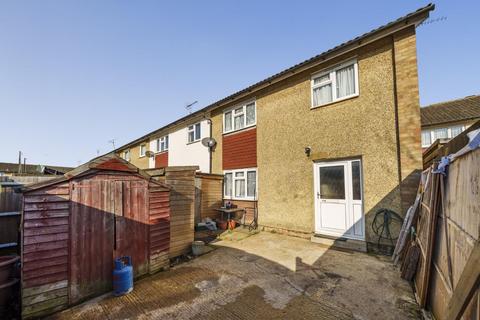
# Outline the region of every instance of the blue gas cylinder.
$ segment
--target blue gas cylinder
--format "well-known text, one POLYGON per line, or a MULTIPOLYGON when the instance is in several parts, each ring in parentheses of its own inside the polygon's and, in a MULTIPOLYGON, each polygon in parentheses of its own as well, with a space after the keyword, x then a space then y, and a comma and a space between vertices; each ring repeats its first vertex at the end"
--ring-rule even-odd
POLYGON ((114 262, 115 267, 113 271, 113 292, 115 296, 125 295, 133 290, 133 268, 130 255, 124 257, 116 258, 114 262))

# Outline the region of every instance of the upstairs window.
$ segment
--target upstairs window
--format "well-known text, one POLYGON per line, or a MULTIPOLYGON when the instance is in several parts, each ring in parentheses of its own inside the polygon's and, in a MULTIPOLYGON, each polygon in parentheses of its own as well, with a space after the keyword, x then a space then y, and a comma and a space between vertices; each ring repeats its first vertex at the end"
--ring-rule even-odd
POLYGON ((146 151, 147 147, 146 144, 141 144, 140 147, 139 155, 140 157, 144 157, 146 155, 146 151))
POLYGON ((224 113, 224 119, 223 132, 226 133, 235 131, 256 125, 256 102, 251 102, 246 104, 245 104, 226 111, 224 113))
POLYGON ((438 139, 444 139, 448 138, 448 129, 446 128, 439 128, 434 130, 433 131, 433 141, 434 141, 438 139))
POLYGON ((464 131, 464 130, 463 126, 455 126, 450 128, 451 132, 451 138, 453 138, 460 134, 460 133, 464 131))
POLYGON ((422 143, 422 147, 426 147, 430 146, 432 142, 431 141, 431 133, 428 129, 428 131, 422 131, 422 135, 421 137, 422 143))
POLYGON ((336 67, 313 75, 311 80, 312 96, 312 108, 313 108, 352 97, 358 96, 358 65, 356 61, 351 61, 337 66, 336 67))
POLYGON ((421 139, 422 147, 425 148, 430 146, 434 142, 438 139, 450 139, 455 137, 464 131, 466 127, 462 125, 455 125, 457 126, 439 128, 429 129, 422 131, 421 139))
POLYGON ((126 150, 123 152, 123 156, 124 160, 129 161, 130 161, 130 150, 126 150))
POLYGON ((168 135, 157 139, 156 142, 156 152, 163 152, 168 150, 169 146, 169 137, 168 135))
POLYGON ((201 125, 200 123, 196 123, 196 124, 188 126, 188 143, 190 143, 198 141, 201 139, 201 125))

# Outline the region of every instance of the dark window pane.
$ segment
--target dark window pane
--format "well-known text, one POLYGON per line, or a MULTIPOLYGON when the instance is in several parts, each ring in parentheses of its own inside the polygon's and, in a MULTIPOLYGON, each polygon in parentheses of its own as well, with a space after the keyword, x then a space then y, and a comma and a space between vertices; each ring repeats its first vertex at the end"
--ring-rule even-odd
POLYGON ((328 167, 320 167, 320 195, 322 199, 345 199, 345 187, 344 170, 344 166, 332 166, 328 167))
POLYGON ((201 123, 195 125, 195 140, 197 140, 201 138, 201 128, 200 124, 201 123))
POLYGON ((360 163, 359 161, 356 161, 352 162, 352 182, 353 196, 353 200, 361 200, 361 188, 360 167, 360 163))

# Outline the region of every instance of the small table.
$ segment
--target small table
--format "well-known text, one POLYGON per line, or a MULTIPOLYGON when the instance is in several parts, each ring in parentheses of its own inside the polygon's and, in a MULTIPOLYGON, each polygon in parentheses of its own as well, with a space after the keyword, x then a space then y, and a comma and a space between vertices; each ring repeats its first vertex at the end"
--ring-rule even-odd
MULTIPOLYGON (((227 221, 230 220, 232 220, 231 217, 232 212, 234 214, 237 212, 243 212, 240 224, 245 225, 245 219, 246 209, 244 208, 234 208, 228 209, 224 207, 220 207, 222 208, 217 208, 214 210, 221 212, 222 216, 222 220, 224 220, 224 214, 226 213, 228 218, 227 221)), ((235 220, 234 218, 233 220, 235 220)))

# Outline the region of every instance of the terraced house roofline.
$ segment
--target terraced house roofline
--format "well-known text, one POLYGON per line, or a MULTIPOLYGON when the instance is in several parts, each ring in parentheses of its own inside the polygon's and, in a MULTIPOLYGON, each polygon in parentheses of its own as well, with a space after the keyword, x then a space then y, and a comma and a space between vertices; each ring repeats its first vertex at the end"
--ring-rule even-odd
POLYGON ((466 97, 437 103, 426 106, 421 109, 422 127, 439 125, 468 120, 474 120, 480 118, 480 95, 471 95, 466 97))
POLYGON ((146 140, 152 136, 158 134, 162 131, 177 125, 190 119, 196 117, 204 115, 206 118, 208 113, 215 109, 223 107, 227 104, 232 103, 245 97, 289 78, 294 75, 326 62, 383 38, 384 38, 409 27, 419 25, 429 16, 429 12, 435 10, 435 5, 431 3, 393 21, 354 38, 326 51, 282 71, 228 96, 209 105, 193 113, 183 117, 175 121, 145 135, 116 149, 112 152, 119 152, 146 140))

